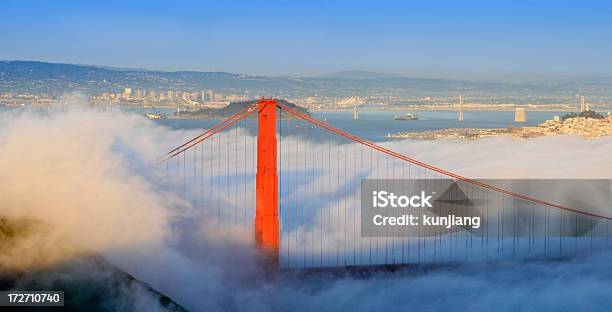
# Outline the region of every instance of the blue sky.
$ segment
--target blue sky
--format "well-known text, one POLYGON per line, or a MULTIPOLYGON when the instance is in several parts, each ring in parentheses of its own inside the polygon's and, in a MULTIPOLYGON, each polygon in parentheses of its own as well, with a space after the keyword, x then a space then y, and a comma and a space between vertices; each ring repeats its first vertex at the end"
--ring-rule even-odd
POLYGON ((612 4, 601 1, 303 1, 108 1, 58 1, 2 0, 0 4, 0 59, 36 60, 169 70, 217 70, 240 73, 271 75, 315 75, 344 70, 358 69, 425 77, 444 77, 488 80, 564 78, 569 76, 612 72, 612 4))

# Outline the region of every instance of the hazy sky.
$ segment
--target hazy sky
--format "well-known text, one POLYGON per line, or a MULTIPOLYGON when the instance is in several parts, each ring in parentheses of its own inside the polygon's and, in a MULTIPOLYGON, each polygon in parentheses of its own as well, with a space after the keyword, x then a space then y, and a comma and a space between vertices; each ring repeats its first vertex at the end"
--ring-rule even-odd
POLYGON ((574 75, 598 73, 612 73, 612 4, 605 1, 319 1, 154 1, 58 1, 2 0, 0 4, 0 60, 35 60, 168 70, 216 70, 240 73, 271 75, 315 75, 337 71, 358 69, 418 76, 478 79, 523 79, 562 78, 574 75))

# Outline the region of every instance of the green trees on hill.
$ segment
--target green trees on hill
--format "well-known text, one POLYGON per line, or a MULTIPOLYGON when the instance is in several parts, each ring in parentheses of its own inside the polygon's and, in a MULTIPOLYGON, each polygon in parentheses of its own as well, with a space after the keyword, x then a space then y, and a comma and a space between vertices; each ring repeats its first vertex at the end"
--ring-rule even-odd
POLYGON ((591 110, 587 110, 589 111, 584 111, 579 113, 573 112, 566 114, 562 116, 562 120, 565 120, 569 118, 583 117, 588 118, 601 119, 606 118, 601 114, 591 110))

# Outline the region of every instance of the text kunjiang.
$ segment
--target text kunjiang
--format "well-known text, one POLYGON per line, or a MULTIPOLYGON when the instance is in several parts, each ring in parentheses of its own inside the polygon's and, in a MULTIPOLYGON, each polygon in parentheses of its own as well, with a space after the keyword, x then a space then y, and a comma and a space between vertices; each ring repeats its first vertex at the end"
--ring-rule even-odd
POLYGON ((479 228, 481 223, 480 217, 477 216, 473 217, 451 215, 445 216, 434 216, 422 215, 421 217, 410 214, 407 214, 399 216, 385 216, 378 214, 372 218, 372 223, 377 226, 416 226, 420 225, 431 226, 441 226, 447 229, 449 229, 454 226, 465 227, 469 227, 473 229, 479 228))

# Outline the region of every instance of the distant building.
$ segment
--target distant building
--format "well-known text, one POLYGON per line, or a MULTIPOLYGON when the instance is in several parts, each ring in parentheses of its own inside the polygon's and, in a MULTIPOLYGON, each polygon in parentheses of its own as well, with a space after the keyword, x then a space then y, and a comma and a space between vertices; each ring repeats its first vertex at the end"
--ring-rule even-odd
POLYGON ((463 104, 463 95, 460 95, 459 98, 459 113, 458 120, 459 122, 463 122, 464 121, 463 104))
POLYGON ((224 99, 224 95, 220 93, 215 93, 213 99, 214 101, 219 102, 223 101, 224 99))
MULTIPOLYGON (((303 104, 308 105, 314 105, 318 103, 317 98, 313 96, 310 96, 303 99, 303 104)), ((334 98, 334 105, 336 101, 334 98)))
POLYGON ((352 96, 354 97, 350 97, 336 100, 336 102, 335 104, 342 107, 358 105, 363 105, 365 102, 361 97, 357 96, 352 96))
POLYGON ((211 90, 206 90, 206 101, 214 101, 214 92, 211 90))
POLYGON ((585 97, 581 95, 580 98, 580 112, 585 112, 583 111, 587 110, 585 104, 585 97))
POLYGON ((143 91, 141 89, 137 89, 136 92, 136 96, 134 96, 138 99, 142 98, 143 96, 143 91))
POLYGON ((514 121, 517 122, 525 122, 527 121, 526 114, 526 109, 524 108, 517 107, 515 110, 515 117, 514 121))
POLYGON ((131 88, 125 88, 123 94, 123 98, 127 98, 126 99, 131 97, 132 92, 131 88))
POLYGON ((237 95, 233 94, 231 95, 225 95, 224 98, 225 96, 225 101, 232 102, 232 101, 236 101, 240 100, 240 97, 237 95))

